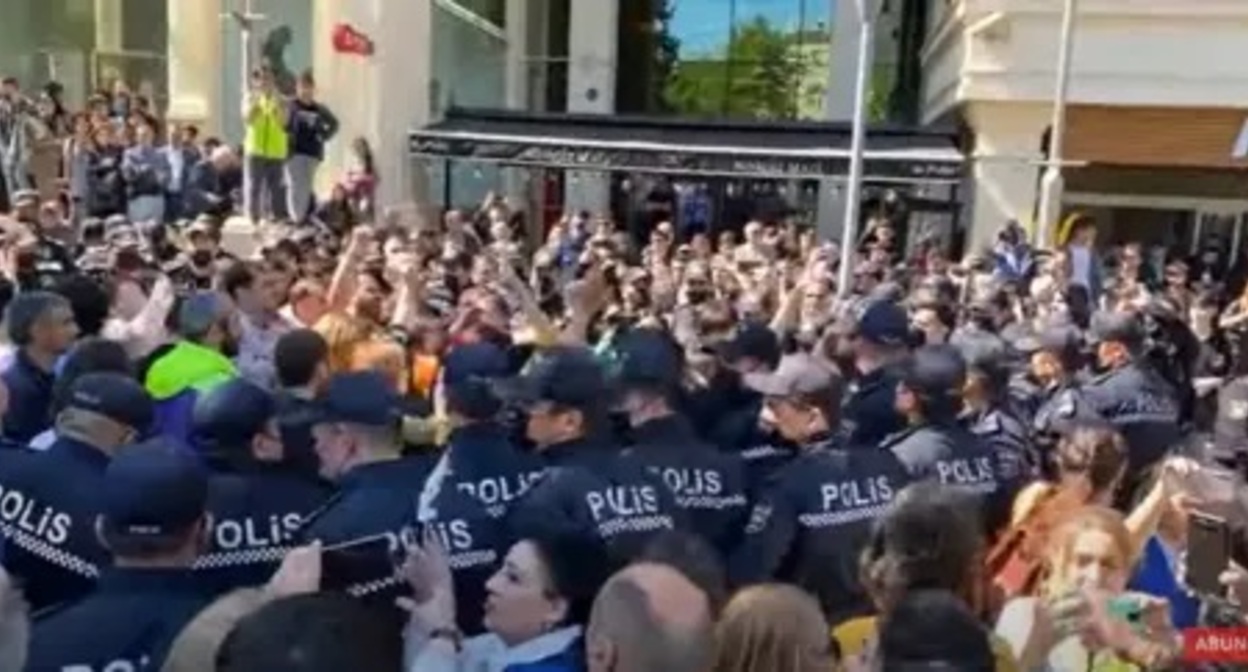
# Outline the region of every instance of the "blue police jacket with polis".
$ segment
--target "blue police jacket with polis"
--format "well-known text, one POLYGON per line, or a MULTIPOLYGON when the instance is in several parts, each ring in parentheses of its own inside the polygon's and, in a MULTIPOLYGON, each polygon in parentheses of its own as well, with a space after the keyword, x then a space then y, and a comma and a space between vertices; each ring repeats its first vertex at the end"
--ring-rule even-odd
POLYGON ((914 480, 934 479, 945 485, 956 487, 980 498, 984 505, 986 527, 991 531, 1008 522, 1010 502, 1025 479, 1004 466, 991 445, 958 424, 955 418, 926 422, 887 438, 881 446, 895 454, 914 480))
POLYGON ((1039 477, 1039 458, 1034 449, 1027 426, 1003 406, 993 405, 984 409, 963 414, 962 421, 968 430, 990 446, 997 459, 999 473, 1005 478, 1012 481, 1033 479, 1039 477))
POLYGON ((209 544, 194 566, 204 581, 223 590, 264 584, 272 576, 289 550, 295 547, 306 519, 325 505, 334 491, 326 485, 289 472, 281 465, 261 466, 243 473, 221 474, 214 476, 210 483, 208 509, 212 516, 213 530, 209 544))
POLYGON ((498 511, 505 511, 505 505, 487 505, 474 489, 457 487, 462 484, 450 470, 448 461, 444 455, 427 479, 419 498, 418 521, 422 530, 435 533, 446 550, 452 575, 456 600, 456 615, 458 626, 464 634, 477 634, 485 631, 482 622, 486 593, 485 586, 512 542, 505 520, 498 511))
POLYGON ((859 558, 873 520, 882 514, 910 479, 902 464, 889 451, 846 449, 837 441, 826 437, 810 444, 788 465, 775 475, 750 512, 743 542, 729 562, 729 575, 735 586, 772 580, 795 583, 816 596, 832 623, 869 613, 873 608, 859 581, 859 558))
POLYGON ((52 426, 51 408, 53 393, 54 373, 37 365, 24 350, 18 349, 8 367, 0 375, 9 392, 9 403, 0 431, 6 439, 23 445, 52 426))
POLYGON ((299 534, 299 544, 320 540, 326 548, 381 536, 386 538, 386 546, 360 564, 364 569, 353 573, 341 588, 354 595, 390 605, 403 591, 402 581, 395 576, 395 560, 420 542, 418 507, 421 488, 433 467, 433 460, 427 456, 415 456, 369 463, 355 467, 338 480, 337 491, 320 510, 310 514, 299 534))
POLYGON ((476 421, 456 428, 450 432, 446 447, 433 474, 425 486, 436 485, 436 490, 453 489, 479 500, 494 517, 503 517, 509 505, 524 494, 543 473, 544 465, 536 455, 521 450, 511 441, 509 429, 494 421, 476 421))
POLYGON ((119 671, 160 670, 173 641, 188 623, 215 598, 215 592, 205 585, 194 572, 186 569, 131 569, 113 568, 105 571, 94 591, 83 599, 38 617, 33 625, 26 672, 63 672, 68 670, 119 671))
POLYGON ((1128 449, 1128 469, 1131 474, 1138 474, 1154 464, 1181 443, 1182 435, 1179 420, 1180 411, 1177 396, 1172 387, 1146 364, 1133 362, 1096 377, 1084 386, 1084 398, 1093 411, 1115 426, 1123 436, 1128 449))
POLYGON ((602 540, 617 559, 632 558, 658 532, 682 528, 682 516, 673 494, 662 478, 642 468, 636 461, 623 459, 615 448, 602 442, 585 438, 569 441, 542 449, 547 467, 541 478, 513 505, 507 519, 508 530, 516 538, 523 538, 527 531, 538 530, 582 534, 602 540))
POLYGON ((110 564, 109 557, 98 541, 95 531, 95 520, 100 511, 99 493, 110 458, 102 450, 70 438, 60 437, 43 453, 13 451, 5 454, 0 466, 0 525, 5 541, 4 566, 22 585, 26 600, 34 612, 81 597, 91 589, 103 568, 110 564))
POLYGON ((677 507, 682 510, 690 528, 725 554, 734 547, 740 535, 748 509, 744 461, 735 455, 718 451, 715 447, 702 441, 682 415, 674 414, 646 422, 633 429, 634 444, 625 452, 625 458, 637 461, 641 467, 662 478, 674 495, 677 507))
POLYGON ((901 377, 893 367, 885 366, 866 373, 850 384, 842 414, 850 432, 849 444, 858 447, 874 447, 890 435, 904 429, 905 422, 895 409, 896 389, 901 377))

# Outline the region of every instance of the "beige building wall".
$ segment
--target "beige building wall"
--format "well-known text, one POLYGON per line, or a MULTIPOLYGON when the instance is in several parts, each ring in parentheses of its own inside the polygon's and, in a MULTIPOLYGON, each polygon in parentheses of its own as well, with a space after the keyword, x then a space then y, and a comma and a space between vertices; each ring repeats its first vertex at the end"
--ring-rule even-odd
POLYGON ((169 117, 172 121, 194 123, 200 126, 203 136, 219 135, 221 131, 219 112, 222 101, 221 77, 223 26, 221 0, 168 0, 168 14, 169 30, 168 51, 169 117))
MULTIPOLYGON (((960 112, 976 133, 972 241, 985 241, 1009 218, 1029 223, 1035 208, 1042 134, 1051 119, 1063 3, 1052 0, 952 0, 931 24, 924 52, 924 117, 927 122, 947 121, 960 112)), ((1248 2, 1238 0, 1081 0, 1075 35, 1069 103, 1073 104, 1194 108, 1248 108, 1248 8, 1248 2)))

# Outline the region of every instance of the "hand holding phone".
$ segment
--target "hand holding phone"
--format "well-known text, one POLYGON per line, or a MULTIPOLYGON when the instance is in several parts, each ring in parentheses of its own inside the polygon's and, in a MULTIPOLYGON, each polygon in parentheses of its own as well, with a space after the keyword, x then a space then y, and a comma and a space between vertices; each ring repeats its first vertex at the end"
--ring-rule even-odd
POLYGON ((1184 577, 1184 583, 1196 594, 1207 597, 1224 597, 1225 587, 1219 578, 1230 565, 1230 536, 1226 521, 1221 518, 1193 511, 1188 517, 1188 535, 1184 577))

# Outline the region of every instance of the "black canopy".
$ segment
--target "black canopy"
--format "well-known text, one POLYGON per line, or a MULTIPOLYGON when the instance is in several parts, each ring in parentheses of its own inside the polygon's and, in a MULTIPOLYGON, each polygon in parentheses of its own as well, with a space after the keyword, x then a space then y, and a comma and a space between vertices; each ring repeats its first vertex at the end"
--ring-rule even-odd
MULTIPOLYGON (((814 178, 846 175, 849 168, 852 127, 848 124, 814 122, 707 121, 684 119, 578 114, 560 114, 452 108, 442 120, 410 133, 410 152, 413 157, 433 157, 508 165, 586 170, 784 178, 814 178)), ((868 132, 864 176, 871 181, 921 182, 948 182, 961 180, 964 162, 953 133, 888 127, 871 127, 868 132)))

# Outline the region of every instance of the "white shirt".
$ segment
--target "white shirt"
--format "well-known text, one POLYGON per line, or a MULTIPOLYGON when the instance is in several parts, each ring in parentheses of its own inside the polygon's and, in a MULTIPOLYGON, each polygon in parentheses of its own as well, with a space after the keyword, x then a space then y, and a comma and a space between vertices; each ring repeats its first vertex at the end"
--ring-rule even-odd
POLYGON ((489 633, 469 638, 463 642, 462 652, 456 653, 448 647, 430 647, 430 640, 410 632, 407 642, 407 671, 412 672, 503 672, 508 666, 535 662, 557 655, 572 646, 581 646, 577 641, 581 634, 581 627, 571 626, 550 632, 516 646, 510 648, 496 635, 489 633))
POLYGON ((241 335, 236 363, 241 376, 266 390, 273 390, 277 388, 277 380, 274 360, 275 346, 280 337, 292 330, 292 325, 279 314, 273 316, 263 326, 244 313, 240 317, 241 335))

